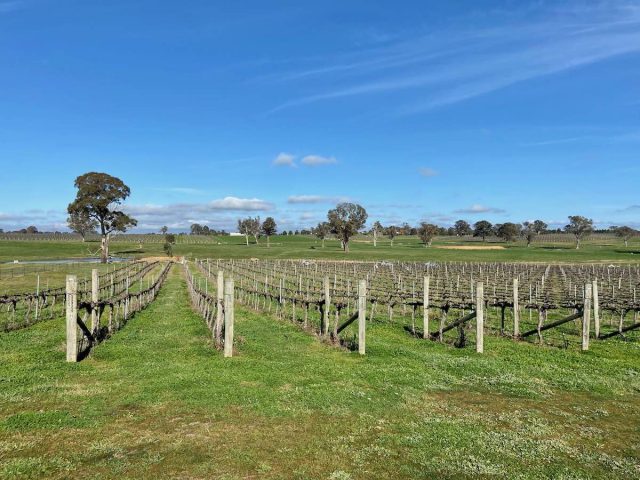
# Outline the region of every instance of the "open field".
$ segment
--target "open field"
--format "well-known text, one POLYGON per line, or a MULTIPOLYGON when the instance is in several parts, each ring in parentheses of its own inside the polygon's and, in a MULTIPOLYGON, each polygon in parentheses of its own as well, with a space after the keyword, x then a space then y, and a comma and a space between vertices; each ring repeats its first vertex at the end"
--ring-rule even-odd
MULTIPOLYGON (((499 336, 500 308, 487 307, 483 355, 475 352, 473 329, 469 329, 465 348, 455 348, 456 331, 447 332, 442 343, 412 336, 411 309, 398 304, 391 319, 382 302, 367 324, 367 352, 364 356, 326 340, 262 308, 259 312, 237 302, 233 358, 222 358, 204 321, 191 307, 182 265, 174 265, 156 300, 114 332, 79 363, 65 363, 65 327, 63 310, 26 328, 0 334, 0 478, 253 478, 336 479, 400 478, 640 478, 640 414, 636 407, 640 386, 640 331, 634 330, 621 337, 591 342, 590 351, 580 352, 580 323, 572 322, 546 332, 542 346, 533 337, 520 341, 510 338, 511 314, 507 314, 507 336, 499 336)), ((528 261, 634 263, 639 257, 620 246, 589 243, 578 251, 565 245, 542 247, 507 246, 502 250, 426 249, 414 239, 396 240, 395 245, 354 242, 348 256, 340 251, 336 241, 327 241, 324 250, 314 238, 275 237, 271 245, 245 246, 242 238, 220 237, 227 244, 177 244, 173 253, 194 257, 260 258, 403 259, 412 262, 455 260, 528 261)), ((63 258, 86 255, 87 245, 80 242, 37 242, 1 241, 0 258, 63 258)), ((114 244, 111 253, 136 257, 161 256, 161 244, 114 244)), ((440 267, 434 274, 432 321, 437 327, 445 277, 453 272, 440 267)), ((582 278, 577 268, 553 269, 546 288, 561 285, 552 298, 566 299, 561 272, 582 278)), ((498 285, 516 270, 535 283, 545 266, 504 266, 498 285)), ((457 295, 467 295, 476 266, 467 265, 462 280, 450 280, 457 295)), ((206 268, 189 263, 199 286, 214 291, 213 276, 205 281, 206 268)), ((614 331, 619 322, 616 311, 602 311, 603 330, 614 331)), ((410 300, 416 287, 405 272, 400 297, 410 300)), ((637 275, 637 266, 627 269, 618 295, 631 295, 626 275, 637 275)), ((522 311, 521 329, 535 328, 537 317, 522 311)), ((159 264, 130 290, 142 289, 162 268, 159 264)), ((549 323, 572 311, 570 305, 549 311, 549 323)), ((44 272, 41 276, 61 287, 63 272, 44 272)), ((241 272, 257 262, 237 262, 237 287, 242 289, 241 272)), ((448 312, 450 320, 464 314, 467 299, 448 312)), ((395 278, 392 271, 377 279, 379 289, 395 278)), ((355 342, 355 326, 349 326, 341 335, 355 342)), ((97 265, 83 265, 74 270, 80 277, 97 265)), ((608 267, 598 266, 604 287, 608 267)), ((27 286, 17 277, 15 292, 27 286)), ((295 288, 295 275, 286 284, 295 288)), ((637 321, 630 313, 625 321, 637 321)))
MULTIPOLYGON (((413 261, 464 261, 566 262, 588 262, 599 261, 633 263, 640 262, 640 239, 635 239, 625 248, 622 241, 606 237, 602 239, 594 238, 584 242, 578 251, 570 242, 549 243, 536 243, 528 248, 521 242, 511 244, 503 243, 487 243, 486 246, 504 248, 485 250, 469 249, 465 247, 480 247, 482 243, 471 239, 462 241, 449 239, 436 240, 431 248, 425 248, 416 237, 397 237, 392 247, 387 239, 379 240, 376 248, 367 238, 357 238, 350 243, 350 253, 344 254, 336 240, 327 240, 323 249, 320 241, 311 236, 274 236, 271 240, 271 247, 267 248, 265 239, 261 239, 259 245, 250 244, 247 248, 243 237, 208 237, 205 243, 183 243, 179 237, 174 249, 174 255, 201 258, 296 258, 354 260, 389 259, 413 261)), ((99 243, 92 241, 30 241, 0 240, 0 262, 10 262, 16 259, 27 260, 84 257, 99 250, 99 243)), ((126 236, 115 237, 111 245, 111 254, 115 256, 147 257, 152 256, 163 256, 162 243, 150 243, 123 242, 126 236)))

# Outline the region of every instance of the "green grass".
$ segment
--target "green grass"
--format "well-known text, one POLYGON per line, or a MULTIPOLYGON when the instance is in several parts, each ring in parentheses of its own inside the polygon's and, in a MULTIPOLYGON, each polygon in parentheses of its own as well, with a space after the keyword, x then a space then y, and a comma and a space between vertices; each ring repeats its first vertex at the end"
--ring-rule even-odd
POLYGON ((368 326, 367 357, 319 342, 290 323, 236 307, 236 357, 227 360, 211 347, 210 334, 202 320, 191 311, 181 270, 175 265, 157 300, 79 364, 64 363, 64 327, 62 319, 47 321, 24 330, 0 335, 0 478, 292 478, 296 479, 433 478, 640 478, 640 411, 636 408, 640 386, 640 346, 637 341, 594 342, 589 352, 544 347, 491 336, 485 337, 485 354, 416 339, 405 332, 401 323, 375 322, 368 326))
MULTIPOLYGON (((179 243, 174 246, 174 255, 202 258, 315 258, 356 260, 389 259, 415 261, 492 261, 545 262, 586 262, 599 261, 632 263, 640 261, 640 241, 629 242, 629 247, 624 247, 622 241, 602 240, 596 239, 584 242, 583 246, 577 251, 571 243, 534 244, 529 249, 521 242, 511 244, 493 243, 488 245, 505 247, 499 250, 456 250, 441 248, 447 246, 482 246, 482 242, 460 241, 435 241, 431 248, 425 248, 416 237, 397 237, 392 248, 388 239, 380 240, 377 247, 373 247, 371 240, 361 237, 351 242, 351 252, 344 254, 336 240, 327 240, 325 249, 321 247, 321 242, 313 237, 301 236, 274 236, 271 241, 271 247, 267 248, 265 239, 261 239, 260 244, 246 247, 243 237, 224 237, 212 238, 208 243, 195 244, 179 243)), ((16 241, 0 240, 0 262, 18 260, 84 257, 99 249, 99 242, 47 241, 16 241)), ((124 243, 116 237, 111 246, 111 254, 115 256, 164 256, 161 243, 124 243)))

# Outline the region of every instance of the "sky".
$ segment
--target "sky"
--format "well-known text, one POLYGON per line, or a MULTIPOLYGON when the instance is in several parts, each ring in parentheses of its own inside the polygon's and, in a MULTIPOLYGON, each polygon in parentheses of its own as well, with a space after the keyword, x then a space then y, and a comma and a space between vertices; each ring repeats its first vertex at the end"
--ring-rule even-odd
POLYGON ((353 0, 299 1, 0 0, 0 228, 10 230, 35 225, 41 230, 66 230, 66 206, 75 198, 74 178, 92 170, 120 177, 132 190, 123 208, 138 220, 137 232, 156 231, 165 224, 173 231, 186 231, 193 222, 231 231, 241 216, 274 216, 280 230, 308 228, 326 219, 327 210, 344 200, 362 204, 371 219, 386 225, 426 221, 446 226, 458 219, 499 223, 541 219, 553 226, 565 226, 568 215, 587 215, 600 227, 625 224, 640 228, 640 1, 387 1, 353 0))

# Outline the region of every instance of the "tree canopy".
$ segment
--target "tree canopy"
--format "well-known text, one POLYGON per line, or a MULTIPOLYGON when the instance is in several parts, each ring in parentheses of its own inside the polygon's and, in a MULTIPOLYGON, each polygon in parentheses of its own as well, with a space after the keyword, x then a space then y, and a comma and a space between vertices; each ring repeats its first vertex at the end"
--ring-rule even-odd
POLYGON ((337 205, 335 209, 329 210, 327 215, 329 224, 332 231, 341 241, 345 252, 349 252, 349 239, 353 236, 365 225, 368 215, 366 211, 360 204, 344 202, 337 205))

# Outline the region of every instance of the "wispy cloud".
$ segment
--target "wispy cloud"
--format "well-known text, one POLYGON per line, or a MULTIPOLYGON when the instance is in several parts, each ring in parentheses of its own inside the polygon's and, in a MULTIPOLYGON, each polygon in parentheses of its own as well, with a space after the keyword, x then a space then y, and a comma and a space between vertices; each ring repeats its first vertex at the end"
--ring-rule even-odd
POLYGON ((595 6, 558 10, 539 11, 538 21, 514 23, 502 28, 476 29, 472 32, 453 28, 416 37, 404 39, 384 48, 368 49, 339 55, 312 68, 282 73, 280 77, 290 81, 303 82, 309 80, 310 95, 291 99, 274 108, 273 112, 283 109, 331 99, 415 90, 411 105, 401 106, 400 113, 413 113, 466 100, 498 90, 517 83, 558 73, 603 61, 613 57, 640 51, 640 8, 637 4, 606 2, 595 6), (339 86, 322 89, 322 85, 339 86))
POLYGON ((479 204, 475 204, 470 207, 463 209, 454 210, 454 213, 463 214, 471 214, 492 213, 499 214, 506 213, 506 210, 499 208, 494 207, 490 207, 479 204))
POLYGON ((311 204, 334 203, 338 203, 342 202, 349 201, 348 197, 331 196, 309 195, 294 195, 287 198, 287 203, 292 204, 311 204))
POLYGON ((280 166, 296 167, 295 160, 295 155, 283 152, 279 153, 273 161, 273 165, 280 166))
POLYGON ((423 167, 418 170, 420 175, 424 177, 433 177, 438 175, 438 172, 431 168, 425 167, 423 167))
POLYGON ((318 166, 323 165, 336 164, 337 162, 336 157, 326 157, 318 155, 308 155, 303 157, 301 161, 302 165, 313 166, 318 166))

